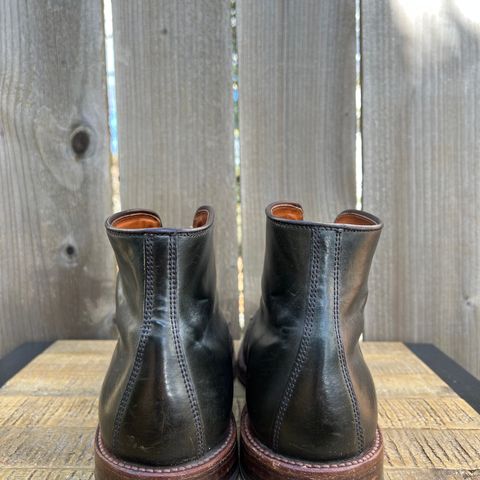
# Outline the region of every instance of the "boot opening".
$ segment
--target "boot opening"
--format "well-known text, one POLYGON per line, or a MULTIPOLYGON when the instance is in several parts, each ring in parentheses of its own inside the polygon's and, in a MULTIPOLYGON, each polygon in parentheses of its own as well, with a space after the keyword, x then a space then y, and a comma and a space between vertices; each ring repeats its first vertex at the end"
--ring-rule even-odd
POLYGON ((289 203, 278 204, 274 205, 271 209, 271 214, 275 217, 290 220, 303 220, 304 214, 302 207, 300 205, 289 203))
POLYGON ((199 228, 204 226, 207 224, 209 217, 209 211, 203 208, 199 208, 196 212, 193 220, 192 227, 195 228, 199 228))
POLYGON ((366 226, 371 225, 375 225, 378 223, 371 218, 369 218, 359 212, 346 211, 348 212, 343 212, 339 214, 335 220, 335 223, 341 224, 358 225, 362 225, 366 226))
POLYGON ((160 228, 162 227, 162 223, 159 217, 149 213, 143 212, 136 213, 127 214, 115 220, 112 224, 113 227, 121 229, 139 229, 160 228))

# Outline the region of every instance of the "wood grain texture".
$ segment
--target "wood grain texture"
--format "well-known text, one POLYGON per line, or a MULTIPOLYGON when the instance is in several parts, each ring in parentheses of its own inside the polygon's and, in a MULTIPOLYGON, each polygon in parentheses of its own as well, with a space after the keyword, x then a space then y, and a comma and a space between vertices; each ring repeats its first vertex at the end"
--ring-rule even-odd
MULTIPOLYGON (((0 479, 91 479, 93 470, 93 439, 97 421, 98 394, 116 342, 110 341, 61 341, 54 344, 8 382, 0 391, 0 479), (55 380, 52 375, 54 371, 58 372, 55 380)), ((376 382, 379 401, 379 421, 385 440, 385 480, 446 480, 480 478, 480 415, 461 399, 405 346, 399 343, 367 343, 362 348, 376 382), (412 381, 416 372, 422 372, 422 382, 412 381), (440 387, 443 395, 431 394, 440 387)), ((244 389, 238 382, 235 386, 234 413, 238 416, 244 404, 244 389)))
POLYGON ((326 1, 310 0, 295 2, 284 0, 238 0, 239 70, 239 93, 243 250, 245 277, 245 311, 247 319, 258 306, 264 252, 265 206, 274 200, 294 200, 304 205, 308 219, 320 221, 332 221, 341 209, 355 207, 355 2, 351 0, 326 1))
POLYGON ((110 333, 113 292, 113 261, 103 228, 103 220, 111 208, 104 53, 102 2, 98 0, 74 1, 43 0, 39 2, 1 0, 0 5, 0 214, 3 226, 0 232, 0 357, 25 341, 61 338, 80 338, 106 336, 110 333), (72 137, 76 137, 76 153, 72 146, 72 137), (85 136, 90 139, 86 149, 85 136))
POLYGON ((384 476, 384 480, 455 480, 478 479, 478 469, 467 470, 469 469, 461 470, 457 469, 453 470, 449 469, 423 469, 419 468, 408 470, 391 468, 393 469, 388 469, 384 476))
POLYGON ((150 0, 139 2, 124 0, 113 0, 113 11, 118 117, 119 153, 122 208, 146 207, 157 210, 167 226, 190 226, 195 209, 202 204, 211 204, 216 210, 216 257, 220 302, 234 334, 238 336, 237 244, 235 202, 235 178, 233 152, 232 47, 230 19, 230 2, 226 0, 203 2, 192 0, 150 0))
POLYGON ((436 2, 428 7, 409 2, 374 0, 362 2, 363 119, 364 171, 364 207, 378 214, 385 222, 383 237, 380 242, 371 277, 366 332, 366 339, 395 339, 419 342, 432 342, 476 376, 480 376, 480 254, 478 210, 480 206, 480 145, 478 138, 480 123, 480 96, 477 89, 480 79, 480 24, 466 2, 436 2))
POLYGON ((91 467, 85 469, 73 468, 62 468, 58 469, 53 467, 46 471, 45 469, 29 468, 11 468, 3 469, 0 473, 0 479, 5 480, 17 480, 21 479, 36 480, 63 480, 67 479, 82 480, 94 480, 94 473, 91 467))

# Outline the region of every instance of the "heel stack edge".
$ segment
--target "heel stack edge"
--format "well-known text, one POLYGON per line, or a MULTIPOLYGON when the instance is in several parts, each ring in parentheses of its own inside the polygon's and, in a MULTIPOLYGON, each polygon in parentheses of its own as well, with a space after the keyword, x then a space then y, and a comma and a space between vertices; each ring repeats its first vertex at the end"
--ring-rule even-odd
POLYGON ((281 456, 272 451, 255 439, 249 424, 248 413, 244 410, 241 421, 240 459, 243 476, 245 480, 282 480, 294 478, 300 480, 383 480, 383 464, 384 450, 381 432, 377 429, 375 445, 356 458, 326 463, 314 463, 281 456))
POLYGON ((225 442, 218 448, 196 461, 180 465, 168 467, 156 467, 125 462, 107 451, 102 442, 101 435, 98 428, 95 437, 95 480, 102 480, 191 480, 235 480, 238 469, 237 436, 235 421, 232 417, 229 434, 225 442))

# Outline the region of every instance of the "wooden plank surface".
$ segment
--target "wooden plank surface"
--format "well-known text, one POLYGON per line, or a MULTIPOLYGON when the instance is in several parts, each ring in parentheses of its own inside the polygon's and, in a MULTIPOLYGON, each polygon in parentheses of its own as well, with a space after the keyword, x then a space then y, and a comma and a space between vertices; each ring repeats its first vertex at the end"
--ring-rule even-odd
POLYGON ((480 24, 468 2, 434 2, 428 6, 410 2, 374 0, 362 2, 363 122, 364 166, 364 208, 377 214, 386 222, 370 280, 370 296, 367 313, 366 338, 370 340, 392 339, 433 343, 475 375, 480 378, 480 244, 479 210, 480 206, 480 143, 477 138, 480 127, 480 24))
POLYGON ((98 0, 77 1, 73 0, 32 2, 1 0, 0 5, 0 214, 3 224, 0 233, 0 357, 28 340, 95 337, 110 335, 113 294, 113 258, 104 233, 103 220, 111 208, 109 168, 109 142, 107 119, 102 2, 98 0))
POLYGON ((237 249, 235 197, 235 177, 233 155, 232 49, 230 18, 230 0, 202 2, 191 0, 149 0, 145 1, 113 0, 113 25, 115 52, 119 155, 122 208, 146 207, 157 210, 165 224, 171 226, 191 226, 195 209, 202 204, 211 204, 216 210, 216 255, 220 303, 235 335, 239 335, 238 324, 237 249))
POLYGON ((326 1, 310 0, 295 2, 284 0, 237 0, 239 47, 239 93, 243 256, 245 275, 245 311, 247 320, 258 306, 264 252, 265 206, 274 200, 293 200, 303 204, 309 219, 320 221, 332 221, 341 209, 355 207, 355 2, 351 0, 326 1))
MULTIPOLYGON (((97 421, 98 393, 115 344, 113 341, 59 341, 34 360, 0 390, 0 479, 43 478, 54 479, 67 478, 92 479, 93 456, 92 443, 97 421)), ((399 343, 364 343, 363 349, 376 383, 379 401, 379 421, 384 435, 386 449, 385 480, 414 480, 480 478, 480 415, 459 397, 406 347, 399 343), (411 381, 420 374, 422 381, 411 381)), ((244 389, 238 382, 235 386, 234 413, 238 416, 244 402, 244 389)))

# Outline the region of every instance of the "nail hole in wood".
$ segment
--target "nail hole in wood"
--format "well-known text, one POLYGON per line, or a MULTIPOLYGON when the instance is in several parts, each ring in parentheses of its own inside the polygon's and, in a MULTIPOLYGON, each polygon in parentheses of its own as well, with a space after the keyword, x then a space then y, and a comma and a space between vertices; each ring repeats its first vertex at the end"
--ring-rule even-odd
POLYGON ((69 257, 73 257, 75 255, 76 251, 75 247, 72 245, 67 245, 65 248, 65 252, 68 258, 69 257))

